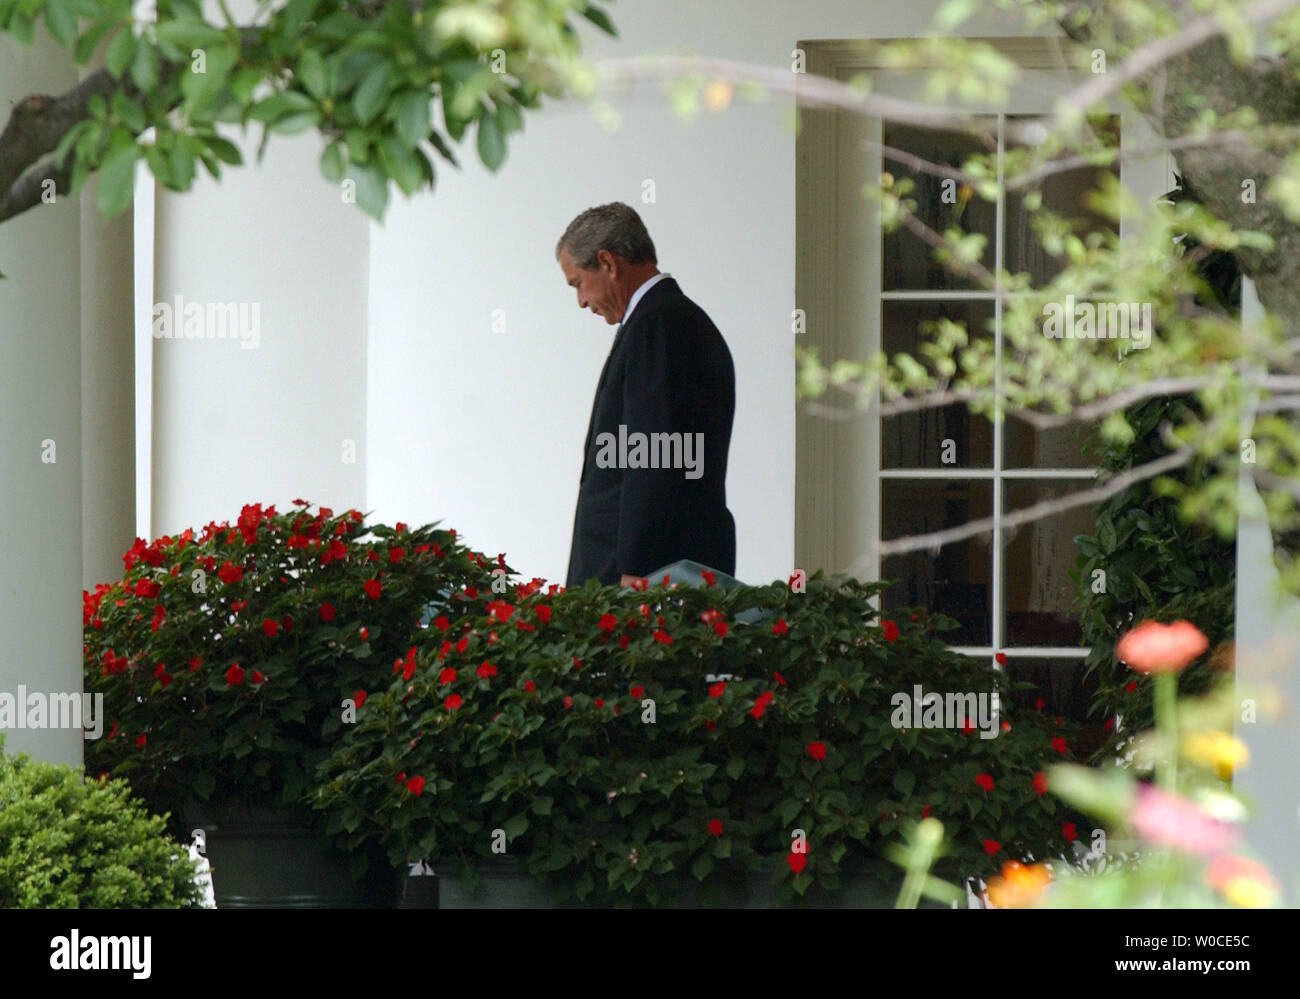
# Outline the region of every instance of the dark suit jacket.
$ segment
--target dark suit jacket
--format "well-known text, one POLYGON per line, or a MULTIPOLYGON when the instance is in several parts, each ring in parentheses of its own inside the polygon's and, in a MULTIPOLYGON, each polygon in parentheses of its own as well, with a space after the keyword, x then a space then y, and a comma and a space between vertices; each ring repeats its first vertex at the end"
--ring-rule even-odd
POLYGON ((674 279, 666 277, 645 293, 617 335, 599 380, 588 429, 566 586, 578 586, 592 577, 605 584, 617 584, 624 573, 642 576, 663 565, 685 557, 734 575, 735 561, 735 525, 724 498, 728 451, 734 413, 734 367, 726 342, 703 310, 685 296, 674 279), (663 464, 665 459, 701 462, 698 478, 690 468, 630 467, 641 463, 663 464), (637 434, 644 435, 650 446, 637 450, 637 434), (685 448, 694 446, 702 435, 702 456, 685 448))

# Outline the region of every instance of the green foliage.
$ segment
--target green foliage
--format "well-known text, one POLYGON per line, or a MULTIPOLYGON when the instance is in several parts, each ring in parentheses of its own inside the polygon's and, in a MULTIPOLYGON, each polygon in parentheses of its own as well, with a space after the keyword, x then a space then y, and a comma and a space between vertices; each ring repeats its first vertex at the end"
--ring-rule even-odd
POLYGON ((86 781, 81 769, 0 754, 0 908, 169 908, 198 906, 202 895, 195 881, 196 871, 183 846, 167 836, 163 818, 148 814, 122 780, 86 781))
POLYGON ((159 0, 156 24, 135 25, 130 4, 103 0, 0 0, 0 29, 27 45, 40 17, 53 38, 82 65, 102 50, 105 68, 120 85, 109 102, 95 101, 88 116, 69 127, 55 153, 61 163, 71 157, 72 194, 80 191, 90 174, 100 172, 97 205, 106 216, 116 215, 130 203, 135 160, 143 158, 161 185, 180 192, 191 187, 199 162, 215 178, 224 164, 241 165, 241 155, 219 132, 220 125, 262 125, 260 155, 271 135, 318 130, 333 151, 321 171, 332 184, 351 180, 354 201, 375 219, 384 216, 390 180, 406 195, 435 184, 434 156, 456 164, 451 148, 473 127, 481 160, 492 171, 503 165, 509 133, 523 129, 523 112, 537 109, 544 97, 561 95, 579 44, 572 20, 579 16, 612 35, 615 31, 601 5, 584 0, 535 0, 356 4, 335 0, 295 0, 260 13, 256 25, 210 24, 197 0, 159 0), (440 109, 440 121, 431 118, 430 105, 440 109))
POLYGON ((1034 775, 1061 757, 1074 733, 1033 710, 1009 710, 1012 690, 1004 674, 947 650, 933 631, 949 622, 920 616, 883 626, 869 602, 881 584, 827 581, 818 576, 799 594, 781 582, 762 587, 650 587, 644 592, 595 585, 558 592, 536 580, 508 594, 469 594, 427 629, 409 673, 367 698, 355 734, 322 765, 316 805, 330 813, 329 830, 349 846, 379 840, 395 861, 435 855, 444 867, 493 856, 494 837, 557 893, 603 903, 664 903, 676 897, 683 878, 711 885, 742 868, 766 873, 786 900, 813 887, 838 888, 840 876, 874 862, 882 847, 925 811, 944 821, 951 847, 938 868, 960 877, 986 872, 1007 856, 1044 857, 1064 849, 1061 806, 1034 788, 1034 775), (910 699, 916 682, 927 691, 999 693, 1007 728, 984 740, 978 730, 894 728, 895 695, 910 699), (797 874, 787 861, 797 829, 807 838, 806 866, 797 874), (986 794, 974 780, 982 773, 995 783, 986 794))
POLYGON ((319 508, 313 516, 304 500, 284 514, 257 504, 244 507, 235 525, 209 523, 201 532, 137 542, 124 556, 125 578, 83 595, 85 689, 102 695, 109 729, 104 738, 87 743, 87 768, 125 777, 153 810, 180 816, 189 803, 236 796, 249 803, 293 807, 306 790, 317 762, 349 735, 352 705, 391 677, 390 664, 410 649, 424 607, 467 584, 487 581, 488 561, 457 542, 454 530, 365 524, 362 513, 319 508))

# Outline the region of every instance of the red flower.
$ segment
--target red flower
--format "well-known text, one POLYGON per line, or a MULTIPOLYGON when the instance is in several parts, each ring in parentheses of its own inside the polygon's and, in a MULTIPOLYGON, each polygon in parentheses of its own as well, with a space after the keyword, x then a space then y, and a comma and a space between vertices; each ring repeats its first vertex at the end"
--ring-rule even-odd
POLYGON ((1124 688, 1125 693, 1131 693, 1135 691, 1137 686, 1135 681, 1129 681, 1124 688))
POLYGON ((572 656, 573 668, 576 671, 582 667, 582 663, 574 656, 573 658, 572 656))
POLYGON ((563 699, 563 706, 566 710, 570 708, 572 704, 572 696, 566 695, 563 699))
POLYGON ((250 677, 250 681, 255 685, 261 684, 265 679, 263 674, 259 670, 254 670, 250 677))
POLYGON ((722 832, 722 822, 716 818, 711 818, 707 824, 709 832, 715 837, 719 837, 722 832))
POLYGON ((440 615, 432 621, 433 626, 437 629, 444 632, 448 630, 450 626, 449 620, 444 615, 440 615))
POLYGON ((712 587, 716 582, 716 577, 713 572, 706 570, 701 570, 701 576, 706 585, 712 587))
POLYGON ((515 608, 505 601, 497 600, 488 604, 486 608, 489 618, 504 623, 513 613, 515 608))
POLYGON ((382 590, 381 584, 375 579, 369 579, 363 585, 363 589, 367 597, 371 599, 378 599, 382 590))
POLYGON ((329 602, 323 602, 319 609, 319 614, 323 622, 329 622, 333 620, 335 616, 335 609, 329 602))
POLYGON ((640 685, 637 685, 630 688, 628 695, 634 699, 640 699, 644 693, 644 687, 640 685))
POLYGON ((770 691, 766 691, 757 697, 754 704, 747 713, 752 717, 756 719, 762 716, 773 697, 773 695, 770 691))
POLYGON ((818 742, 813 742, 807 745, 806 750, 812 758, 819 761, 824 759, 826 755, 826 747, 824 743, 818 742))
POLYGON ((230 608, 233 613, 238 613, 244 609, 247 604, 247 600, 236 600, 231 603, 230 608))
POLYGON ((468 639, 466 636, 462 636, 455 644, 455 650, 459 653, 463 653, 466 651, 468 644, 468 639))
POLYGON ((899 634, 899 630, 894 622, 886 620, 882 623, 883 637, 886 642, 891 642, 895 641, 899 634))
POLYGON ((604 704, 603 699, 599 698, 595 698, 593 703, 596 708, 601 708, 604 704))
POLYGON ((448 710, 455 710, 462 706, 463 700, 459 694, 451 694, 443 701, 444 707, 448 710))
POLYGON ((225 673, 225 677, 227 686, 231 686, 241 684, 244 678, 244 670, 237 664, 232 664, 225 673))
POLYGON ((441 670, 439 674, 439 685, 445 685, 451 683, 455 680, 456 674, 456 670, 449 667, 441 670))
POLYGON ((531 692, 535 690, 535 686, 534 681, 528 680, 523 683, 523 690, 527 692, 531 692))
POLYGON ((986 792, 991 792, 994 788, 994 782, 990 775, 981 773, 974 778, 975 783, 986 792))
POLYGON ((417 796, 421 794, 425 779, 421 776, 414 776, 405 781, 405 785, 407 789, 417 796))
POLYGON ((147 742, 147 738, 145 734, 141 734, 135 739, 134 744, 136 748, 143 748, 147 742))
POLYGON ((712 731, 716 730, 717 725, 714 721, 707 719, 704 722, 704 726, 707 731, 712 731))
POLYGON ((786 680, 780 672, 774 671, 774 679, 777 684, 781 686, 787 685, 786 680))
POLYGON ((1035 709, 1041 710, 1045 707, 1043 699, 1035 699, 1035 709))
POLYGON ((710 698, 720 698, 725 690, 726 686, 726 682, 717 682, 709 686, 708 693, 710 698))
POLYGON ((363 704, 367 697, 367 692, 363 689, 359 689, 353 692, 353 700, 356 708, 360 708, 363 704))
POLYGON ((606 613, 602 615, 598 622, 598 629, 602 631, 609 632, 613 630, 617 624, 617 619, 614 615, 606 613))
POLYGON ((1059 736, 1051 739, 1051 748, 1060 754, 1064 755, 1067 750, 1067 744, 1065 739, 1059 736))
POLYGON ((1062 825, 1062 836, 1068 841, 1074 841, 1077 837, 1077 831, 1075 825, 1069 822, 1064 822, 1062 825))
POLYGON ((476 670, 476 675, 485 679, 498 673, 496 667, 489 662, 483 662, 476 670))
POLYGON ((969 733, 974 731, 975 727, 969 718, 963 718, 963 722, 961 730, 964 733, 969 733))
POLYGON ((1034 774, 1031 784, 1034 791, 1040 795, 1045 794, 1049 786, 1043 772, 1039 771, 1034 774))
POLYGON ((993 855, 1001 850, 1001 844, 996 841, 989 839, 984 839, 982 842, 983 848, 986 854, 993 855))
POLYGON ((772 625, 772 633, 776 635, 782 635, 788 632, 788 627, 784 619, 779 619, 772 625))
POLYGON ((723 621, 715 621, 712 626, 715 633, 720 637, 725 637, 728 632, 728 625, 723 621))
POLYGON ((620 648, 625 650, 628 646, 630 640, 628 635, 624 633, 620 638, 618 642, 620 648))
POLYGON ((188 665, 190 672, 194 672, 200 667, 202 662, 200 657, 191 657, 188 661, 187 665, 188 665))
POLYGON ((225 561, 217 572, 218 576, 222 582, 228 585, 238 582, 243 579, 243 571, 240 567, 233 565, 230 561, 225 561))
POLYGON ((361 626, 359 630, 359 636, 363 642, 368 641, 368 628, 365 626, 361 626))
POLYGON ((920 817, 923 819, 929 817, 931 811, 931 807, 928 803, 921 808, 920 817))
POLYGON ((1007 658, 1005 654, 1001 652, 997 652, 994 657, 995 661, 1000 665, 1006 665, 1007 661, 1007 658))
POLYGON ((394 564, 401 561, 405 554, 404 548, 399 547, 392 547, 388 553, 388 558, 389 562, 394 564))
POLYGON ((791 871, 797 875, 802 872, 806 864, 806 854, 792 851, 786 857, 786 862, 791 871))
POLYGON ((544 624, 549 623, 552 613, 552 608, 548 605, 540 605, 535 608, 534 613, 538 620, 544 624))
POLYGON ((673 640, 668 634, 661 629, 657 629, 653 634, 652 637, 654 641, 663 644, 671 644, 673 640))
POLYGON ((270 638, 275 637, 279 629, 279 625, 275 620, 269 619, 265 619, 262 623, 262 629, 265 635, 270 638))

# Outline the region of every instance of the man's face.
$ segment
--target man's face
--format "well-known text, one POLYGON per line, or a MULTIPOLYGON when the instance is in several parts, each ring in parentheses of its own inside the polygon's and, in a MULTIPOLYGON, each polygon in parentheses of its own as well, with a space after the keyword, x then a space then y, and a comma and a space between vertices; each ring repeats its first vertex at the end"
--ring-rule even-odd
POLYGON ((623 311, 618 302, 618 287, 615 279, 613 258, 603 250, 594 269, 586 270, 575 266, 566 248, 561 253, 559 261, 567 283, 576 290, 579 308, 587 309, 604 318, 607 324, 614 325, 621 321, 623 311))

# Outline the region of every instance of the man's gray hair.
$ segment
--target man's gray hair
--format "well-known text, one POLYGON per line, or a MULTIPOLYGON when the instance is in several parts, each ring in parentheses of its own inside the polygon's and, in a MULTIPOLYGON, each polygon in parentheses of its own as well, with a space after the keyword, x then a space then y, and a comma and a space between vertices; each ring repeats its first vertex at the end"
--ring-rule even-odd
POLYGON ((626 204, 615 202, 586 209, 570 223, 556 245, 556 260, 566 248, 575 267, 589 271, 596 268, 598 251, 604 250, 633 264, 647 263, 658 264, 654 245, 639 215, 626 204))

